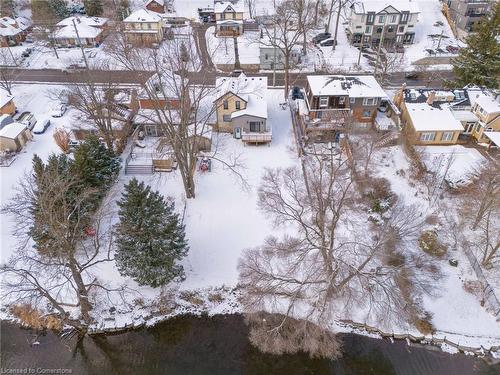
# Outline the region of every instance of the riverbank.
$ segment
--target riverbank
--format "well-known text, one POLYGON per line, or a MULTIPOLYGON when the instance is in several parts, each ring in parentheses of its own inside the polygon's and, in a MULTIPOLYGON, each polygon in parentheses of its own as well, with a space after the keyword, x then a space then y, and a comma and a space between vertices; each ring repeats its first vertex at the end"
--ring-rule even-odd
POLYGON ((179 316, 157 324, 152 327, 144 327, 123 333, 99 334, 86 338, 77 345, 76 340, 63 340, 52 332, 39 335, 8 322, 1 321, 2 369, 27 368, 43 369, 52 368, 71 370, 72 374, 104 373, 109 374, 188 374, 192 375, 203 374, 291 374, 365 374, 382 375, 401 374, 405 375, 492 374, 500 372, 500 365, 490 365, 484 360, 460 354, 450 354, 435 350, 430 350, 402 341, 381 340, 355 334, 341 333, 345 355, 338 360, 312 359, 303 353, 277 356, 261 353, 248 342, 248 331, 240 314, 229 315, 199 316, 179 316))

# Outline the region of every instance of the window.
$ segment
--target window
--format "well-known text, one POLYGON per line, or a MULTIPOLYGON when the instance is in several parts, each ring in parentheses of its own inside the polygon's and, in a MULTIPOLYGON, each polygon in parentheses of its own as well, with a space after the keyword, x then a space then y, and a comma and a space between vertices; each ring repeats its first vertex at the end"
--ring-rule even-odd
POLYGON ((357 24, 356 29, 360 29, 363 27, 359 25, 358 26, 357 24))
POLYGON ((356 99, 351 97, 349 101, 350 101, 351 104, 354 104, 356 100, 354 100, 356 99))
POLYGON ((402 33, 403 31, 404 33, 405 27, 404 26, 399 26, 398 32, 402 33))
POLYGON ((409 14, 407 13, 403 13, 401 16, 401 22, 407 22, 409 17, 409 14))
POLYGON ((390 33, 394 32, 394 27, 392 26, 388 26, 387 32, 388 31, 390 33))
POLYGON ((265 60, 268 60, 269 58, 269 56, 266 52, 265 56, 265 60))
POLYGON ((376 32, 376 33, 380 33, 378 34, 382 33, 383 28, 381 27, 377 27, 376 32))
POLYGON ((227 114, 228 115, 223 115, 223 121, 226 122, 231 122, 231 115, 227 114))
POLYGON ((392 23, 396 23, 397 19, 397 15, 391 15, 391 17, 390 22, 392 23))
POLYGON ((229 104, 227 100, 224 100, 223 104, 223 108, 226 110, 229 108, 229 104))
POLYGON ((345 101, 345 97, 339 97, 339 101, 338 104, 340 105, 344 105, 345 101))
POLYGON ((236 109, 238 110, 242 109, 240 107, 240 101, 236 101, 235 104, 236 109))
POLYGON ((433 132, 428 132, 424 133, 421 133, 420 140, 423 141, 433 141, 435 138, 435 133, 433 132))
POLYGON ((367 106, 371 106, 376 104, 377 99, 375 98, 364 98, 363 101, 363 105, 367 106))
POLYGON ((475 124, 477 123, 474 122, 467 122, 467 123, 465 127, 465 133, 471 133, 473 129, 475 124))
POLYGON ((454 133, 452 132, 443 132, 441 138, 442 141, 451 141, 453 139, 454 133))
POLYGON ((319 102, 319 106, 322 107, 327 107, 328 105, 328 97, 320 97, 319 102))
POLYGON ((260 132, 260 122, 254 122, 250 121, 249 124, 250 128, 250 132, 260 132))
POLYGON ((371 26, 366 26, 365 32, 367 33, 371 33, 371 26))
POLYGON ((372 111, 368 110, 363 110, 363 117, 371 117, 372 111))
POLYGON ((385 21, 385 17, 386 16, 382 15, 380 16, 379 17, 379 23, 384 23, 385 21))
POLYGON ((374 14, 368 14, 367 19, 367 23, 373 23, 374 19, 374 14))

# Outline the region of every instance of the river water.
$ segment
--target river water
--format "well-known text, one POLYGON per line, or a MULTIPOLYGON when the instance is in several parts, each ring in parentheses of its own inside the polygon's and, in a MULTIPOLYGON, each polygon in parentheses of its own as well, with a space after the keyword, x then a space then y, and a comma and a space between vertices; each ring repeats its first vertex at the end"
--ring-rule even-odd
POLYGON ((114 335, 100 335, 93 338, 85 338, 78 346, 75 340, 63 340, 51 332, 39 336, 8 322, 1 322, 1 373, 14 373, 11 369, 21 369, 27 373, 52 373, 47 369, 59 369, 60 373, 85 374, 156 374, 177 375, 274 374, 292 375, 333 374, 337 375, 358 374, 390 375, 395 374, 423 375, 500 374, 500 365, 489 365, 483 360, 459 354, 451 355, 438 350, 406 345, 404 341, 391 342, 387 340, 374 339, 352 334, 343 334, 344 356, 340 360, 310 359, 306 354, 284 355, 278 356, 263 354, 248 342, 247 329, 240 315, 221 315, 209 318, 189 316, 175 318, 151 327, 114 335), (39 341, 37 345, 30 345, 34 341, 39 341))

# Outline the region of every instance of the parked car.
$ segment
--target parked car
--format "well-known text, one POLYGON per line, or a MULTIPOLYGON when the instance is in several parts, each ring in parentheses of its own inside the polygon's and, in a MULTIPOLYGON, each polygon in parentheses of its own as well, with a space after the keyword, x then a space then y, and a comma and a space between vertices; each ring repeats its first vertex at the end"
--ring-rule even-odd
POLYGON ((336 46, 337 45, 337 41, 336 40, 335 42, 333 38, 329 38, 319 43, 319 44, 321 47, 325 47, 334 46, 334 41, 336 46))
POLYGON ((331 33, 321 33, 313 37, 312 41, 315 45, 316 44, 326 39, 331 38, 331 33))
POLYGON ((294 86, 292 90, 292 100, 300 99, 304 99, 304 96, 301 90, 298 86, 294 86))
POLYGON ((417 80, 419 78, 420 74, 417 72, 408 72, 410 73, 406 73, 405 76, 406 79, 415 80, 417 80))
POLYGON ((33 129, 33 133, 36 134, 43 134, 48 127, 50 126, 50 119, 48 118, 43 118, 37 122, 33 129))
POLYGON ((66 109, 67 109, 65 104, 59 104, 55 106, 54 106, 52 110, 51 111, 51 116, 54 117, 62 117, 66 111, 66 109))
POLYGON ((17 118, 17 122, 19 122, 25 125, 31 131, 37 122, 36 118, 35 117, 32 113, 28 112, 24 112, 17 118))

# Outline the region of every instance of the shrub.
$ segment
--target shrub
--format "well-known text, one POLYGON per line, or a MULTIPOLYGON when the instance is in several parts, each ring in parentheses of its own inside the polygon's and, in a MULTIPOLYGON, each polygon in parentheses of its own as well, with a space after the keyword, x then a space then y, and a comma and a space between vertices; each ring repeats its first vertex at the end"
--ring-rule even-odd
POLYGON ((22 324, 28 327, 32 328, 36 330, 48 329, 60 331, 63 326, 62 321, 56 316, 52 314, 44 314, 40 311, 29 304, 21 304, 17 305, 10 306, 10 313, 21 321, 22 324))
POLYGON ((419 245, 422 250, 428 254, 438 257, 441 257, 445 255, 447 251, 447 246, 441 243, 438 238, 437 233, 429 230, 430 231, 425 231, 420 235, 419 240, 419 245))
POLYGON ((396 197, 391 190, 389 181, 384 178, 375 178, 370 181, 370 185, 365 195, 367 196, 370 201, 370 208, 372 212, 379 213, 383 213, 393 206, 396 200, 396 197))
POLYGON ((432 314, 428 312, 425 312, 422 317, 419 317, 414 320, 414 324, 415 326, 422 334, 427 335, 435 333, 436 330, 431 321, 432 319, 432 314))

